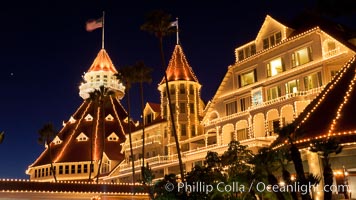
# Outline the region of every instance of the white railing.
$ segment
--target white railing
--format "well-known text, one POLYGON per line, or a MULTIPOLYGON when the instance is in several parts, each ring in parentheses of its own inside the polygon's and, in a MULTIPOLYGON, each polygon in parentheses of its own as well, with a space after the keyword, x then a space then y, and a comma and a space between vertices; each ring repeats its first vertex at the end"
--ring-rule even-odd
POLYGON ((325 86, 321 86, 321 87, 316 88, 305 91, 299 91, 294 93, 290 93, 272 100, 266 101, 260 104, 251 106, 246 110, 242 112, 234 113, 234 114, 218 118, 211 120, 207 123, 207 125, 211 125, 224 121, 232 119, 234 119, 241 116, 246 115, 250 112, 249 111, 253 110, 278 103, 282 102, 288 99, 295 97, 303 97, 320 93, 324 87, 325 86))
MULTIPOLYGON (((153 136, 152 136, 145 138, 145 145, 156 143, 161 143, 161 135, 155 135, 153 136)), ((142 147, 142 139, 141 139, 139 140, 138 140, 134 142, 132 142, 132 147, 133 149, 137 148, 142 147)), ((125 150, 130 149, 130 144, 128 143, 124 145, 125 150)))
MULTIPOLYGON (((178 161, 178 157, 177 154, 173 154, 175 155, 164 156, 160 156, 160 155, 153 157, 145 159, 145 162, 150 164, 150 166, 158 164, 170 163, 171 162, 178 161)), ((131 164, 131 160, 129 163, 127 160, 127 162, 120 164, 120 170, 125 170, 130 169, 132 165, 131 164)), ((137 167, 141 167, 142 163, 142 159, 140 159, 135 161, 134 162, 135 168, 137 167)))
POLYGON ((324 59, 327 58, 339 55, 340 54, 344 52, 341 52, 340 47, 339 47, 337 48, 336 48, 332 50, 325 52, 323 52, 323 57, 324 59))

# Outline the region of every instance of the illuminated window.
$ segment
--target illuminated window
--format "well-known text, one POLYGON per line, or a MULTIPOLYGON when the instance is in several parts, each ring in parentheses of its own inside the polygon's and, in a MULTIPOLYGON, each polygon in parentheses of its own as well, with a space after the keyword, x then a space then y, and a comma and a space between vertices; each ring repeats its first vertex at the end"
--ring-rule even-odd
POLYGON ((179 105, 180 112, 179 110, 180 113, 185 113, 186 110, 185 103, 180 103, 180 107, 179 105))
POLYGON ((281 43, 282 36, 281 32, 277 32, 277 33, 271 35, 267 37, 262 40, 263 44, 263 49, 265 49, 269 48, 269 47, 279 43, 280 41, 281 43))
POLYGON ((108 114, 105 119, 107 121, 113 121, 114 119, 112 115, 110 114, 108 114))
POLYGON ((231 114, 237 113, 237 101, 233 101, 225 104, 226 112, 227 117, 229 115, 233 115, 231 114))
POLYGON ((105 173, 110 172, 110 167, 111 161, 106 158, 104 158, 103 161, 101 168, 101 173, 105 173))
POLYGON ((93 119, 93 118, 89 113, 85 118, 86 121, 92 121, 93 119))
POLYGON ((299 66, 312 61, 312 51, 311 47, 307 47, 302 49, 301 49, 292 53, 292 67, 294 67, 299 66))
POLYGON ((280 86, 276 86, 276 87, 269 88, 267 91, 267 100, 270 100, 275 99, 281 96, 281 90, 280 86))
POLYGON ((107 137, 108 141, 118 141, 119 139, 119 137, 114 133, 116 132, 113 132, 107 137))
POLYGON ((269 77, 274 76, 283 72, 284 70, 285 72, 283 62, 281 58, 278 58, 273 60, 268 63, 267 64, 267 76, 269 77))
POLYGON ((252 101, 252 105, 257 106, 255 105, 259 105, 263 103, 262 88, 257 88, 259 89, 255 89, 251 91, 252 101))
POLYGON ((245 128, 237 130, 236 134, 237 136, 237 141, 245 140, 248 139, 248 128, 245 128))
POLYGON ((305 77, 304 76, 304 80, 305 90, 308 90, 320 87, 322 86, 322 83, 321 72, 317 72, 319 73, 316 73, 309 75, 305 77))
POLYGON ((287 82, 285 85, 285 90, 286 94, 297 93, 299 90, 299 80, 294 80, 287 82))
POLYGON ((248 72, 240 75, 239 77, 238 75, 239 79, 239 83, 240 87, 243 87, 254 83, 257 82, 257 76, 256 69, 253 70, 248 72))
POLYGON ((181 136, 186 136, 186 124, 181 124, 181 136))

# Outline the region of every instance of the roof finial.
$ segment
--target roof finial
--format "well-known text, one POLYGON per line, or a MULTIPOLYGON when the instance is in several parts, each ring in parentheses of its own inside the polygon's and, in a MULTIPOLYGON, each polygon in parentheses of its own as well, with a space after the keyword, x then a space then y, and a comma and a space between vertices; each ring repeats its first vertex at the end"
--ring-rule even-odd
POLYGON ((105 21, 105 11, 103 11, 102 22, 102 49, 104 49, 104 31, 105 23, 104 25, 105 21))

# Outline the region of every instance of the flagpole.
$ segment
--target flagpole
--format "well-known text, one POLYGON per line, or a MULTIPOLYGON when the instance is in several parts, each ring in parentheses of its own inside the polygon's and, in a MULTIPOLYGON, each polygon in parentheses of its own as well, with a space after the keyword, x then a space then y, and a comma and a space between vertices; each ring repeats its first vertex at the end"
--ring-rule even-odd
POLYGON ((104 31, 105 23, 104 25, 105 19, 105 11, 103 11, 102 22, 102 49, 104 49, 104 33, 105 29, 104 31))
POLYGON ((179 42, 179 30, 178 23, 179 25, 178 21, 178 17, 176 17, 177 25, 176 26, 177 30, 176 34, 176 38, 177 42, 176 40, 178 46, 179 42))

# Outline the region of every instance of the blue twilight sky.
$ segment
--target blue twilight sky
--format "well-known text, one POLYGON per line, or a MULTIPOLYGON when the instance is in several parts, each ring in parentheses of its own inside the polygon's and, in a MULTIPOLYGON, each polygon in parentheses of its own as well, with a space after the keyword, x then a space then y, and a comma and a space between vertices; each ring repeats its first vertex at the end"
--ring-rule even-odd
MULTIPOLYGON (((140 31, 139 27, 144 23, 144 17, 150 10, 161 9, 172 14, 173 19, 179 16, 180 37, 183 49, 189 62, 202 85, 202 96, 205 103, 212 98, 229 65, 235 62, 234 48, 254 39, 267 13, 277 19, 289 20, 303 11, 313 9, 317 1, 299 0, 286 1, 282 0, 221 1, 193 0, 188 1, 178 0, 159 0, 121 1, 112 0, 100 1, 86 0, 18 1, 14 0, 2 2, 0 8, 1 27, 0 32, 0 90, 2 94, 0 101, 0 130, 4 130, 6 134, 5 140, 0 146, 1 159, 0 164, 0 178, 27 178, 24 171, 40 154, 44 147, 37 143, 38 131, 46 122, 53 122, 59 130, 63 120, 68 120, 71 115, 83 101, 78 94, 78 87, 81 81, 81 76, 90 66, 101 47, 101 31, 86 32, 84 27, 87 20, 100 17, 104 8, 106 12, 106 49, 117 68, 142 60, 154 69, 152 84, 145 86, 146 100, 159 103, 157 85, 164 73, 161 68, 157 38, 147 33, 140 31)), ((165 38, 166 61, 168 61, 173 50, 175 42, 175 35, 165 38)), ((336 19, 355 27, 355 14, 336 19)), ((140 107, 133 107, 134 116, 138 119, 140 107)), ((131 94, 138 96, 138 90, 134 87, 131 94)), ((133 104, 139 105, 136 99, 133 104)))

